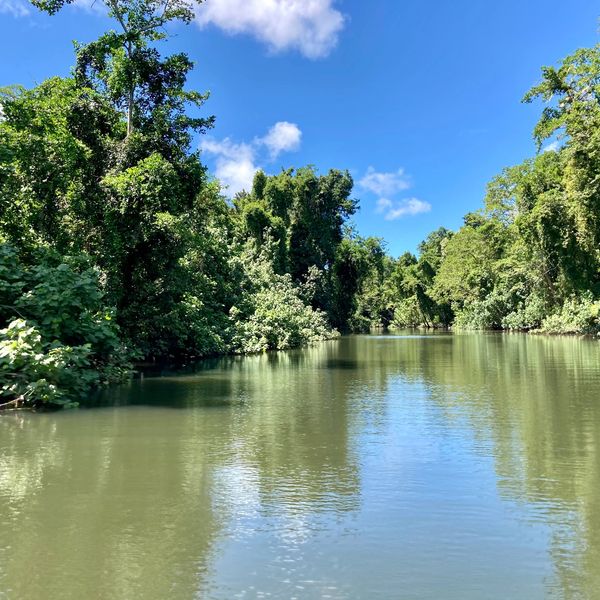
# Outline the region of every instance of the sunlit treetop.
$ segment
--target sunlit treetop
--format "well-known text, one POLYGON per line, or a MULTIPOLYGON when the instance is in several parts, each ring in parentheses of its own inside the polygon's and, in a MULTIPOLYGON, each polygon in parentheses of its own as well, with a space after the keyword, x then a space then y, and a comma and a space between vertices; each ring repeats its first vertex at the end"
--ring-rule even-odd
MULTIPOLYGON (((193 3, 187 0, 102 0, 110 17, 116 20, 122 32, 108 31, 93 42, 86 44, 76 44, 77 62, 75 69, 75 78, 79 85, 96 89, 111 100, 117 108, 125 113, 127 121, 127 135, 150 123, 154 128, 164 121, 167 114, 171 117, 166 120, 181 131, 191 129, 201 132, 212 126, 213 118, 190 118, 185 115, 185 105, 201 107, 208 95, 183 89, 187 75, 194 65, 186 54, 181 53, 163 59, 152 43, 167 38, 165 26, 172 21, 190 22, 194 15, 193 6, 203 0, 197 0, 193 3)), ((75 0, 31 0, 36 7, 52 15, 75 0)), ((171 132, 167 136, 172 137, 180 134, 171 132)))
POLYGON ((539 146, 546 139, 561 131, 568 136, 573 137, 589 131, 590 122, 600 120, 600 45, 590 48, 582 48, 564 59, 559 67, 542 67, 542 81, 527 92, 522 101, 529 103, 537 98, 551 104, 543 109, 542 115, 534 130, 534 137, 539 146))
MULTIPOLYGON (((125 32, 135 32, 156 39, 164 37, 164 32, 157 31, 171 21, 178 20, 188 23, 192 20, 194 15, 193 6, 202 2, 202 0, 196 0, 192 2, 185 0, 99 0, 106 6, 109 16, 117 19, 125 32)), ((73 4, 76 0, 31 0, 32 4, 41 10, 53 15, 66 5, 73 4)))

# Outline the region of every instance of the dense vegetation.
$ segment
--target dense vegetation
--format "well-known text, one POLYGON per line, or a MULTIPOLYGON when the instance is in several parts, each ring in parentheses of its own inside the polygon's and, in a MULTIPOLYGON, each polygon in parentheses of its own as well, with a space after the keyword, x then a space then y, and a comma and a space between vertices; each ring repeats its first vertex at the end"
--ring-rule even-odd
MULTIPOLYGON (((100 383, 122 379, 132 361, 143 359, 178 360, 230 352, 240 353, 289 348, 335 336, 349 325, 358 280, 355 249, 364 243, 344 237, 345 222, 357 209, 349 173, 333 170, 321 176, 313 168, 291 169, 272 177, 257 172, 252 189, 229 202, 192 149, 195 135, 204 133, 215 121, 201 111, 207 95, 185 89, 186 77, 193 65, 185 53, 165 57, 158 51, 167 23, 173 20, 190 21, 193 11, 185 0, 158 1, 106 0, 105 5, 119 27, 87 45, 76 45, 76 62, 71 78, 53 78, 30 90, 14 86, 0 92, 0 327, 0 405, 70 405, 100 383), (349 287, 343 279, 352 275, 349 287)), ((65 0, 34 0, 34 4, 52 14, 61 9, 65 0)))
MULTIPOLYGON (((600 51, 596 48, 577 52, 558 69, 545 68, 543 82, 525 97, 551 100, 534 132, 539 144, 558 133, 563 146, 509 169, 490 184, 484 210, 466 216, 464 226, 455 234, 441 227, 420 245, 418 258, 408 253, 395 260, 385 254, 382 240, 357 236, 347 222, 357 209, 350 173, 333 170, 322 176, 312 168, 290 169, 272 176, 257 171, 252 188, 228 201, 193 149, 194 137, 212 127, 214 119, 202 113, 207 95, 186 89, 186 77, 193 65, 185 53, 164 57, 158 47, 171 20, 191 21, 191 6, 184 0, 104 0, 119 28, 86 45, 76 45, 76 62, 71 78, 52 78, 30 90, 15 86, 0 91, 0 327, 0 405, 71 405, 101 383, 121 380, 132 361, 141 359, 178 360, 224 353, 241 353, 290 348, 337 335, 337 331, 366 331, 375 326, 456 326, 476 328, 536 329, 554 332, 595 332, 598 328, 600 203, 600 51)), ((34 4, 52 15, 70 0, 33 0, 34 4)))
POLYGON ((400 325, 435 324, 477 329, 533 330, 551 333, 597 333, 600 328, 600 122, 600 47, 578 51, 565 59, 559 68, 544 67, 542 82, 525 95, 525 102, 541 99, 548 102, 533 133, 539 149, 549 140, 555 140, 535 157, 505 170, 489 184, 484 209, 465 216, 463 227, 453 233, 442 228, 430 235, 420 248, 420 257, 405 256, 394 263, 395 321, 400 325))

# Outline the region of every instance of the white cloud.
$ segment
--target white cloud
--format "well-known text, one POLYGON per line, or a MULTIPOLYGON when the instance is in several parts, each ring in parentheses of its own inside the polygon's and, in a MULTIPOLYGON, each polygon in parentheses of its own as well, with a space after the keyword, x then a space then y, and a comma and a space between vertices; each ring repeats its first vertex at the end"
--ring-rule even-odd
POLYGON ((253 178, 258 167, 255 164, 255 150, 252 145, 244 143, 234 143, 228 137, 221 141, 208 138, 201 143, 201 149, 205 152, 216 156, 215 162, 216 164, 215 175, 227 189, 228 195, 232 197, 239 191, 251 189, 253 178))
MULTIPOLYGON (((327 56, 336 45, 346 20, 343 14, 334 8, 335 0, 205 0, 201 3, 196 3, 196 11, 195 22, 201 27, 213 25, 230 34, 248 34, 267 44, 271 51, 276 52, 292 49, 297 50, 305 56, 313 59, 327 56)), ((29 3, 24 0, 0 0, 0 13, 8 13, 16 17, 26 16, 31 13, 29 3)), ((84 10, 105 14, 106 10, 104 3, 97 0, 74 0, 73 5, 84 10)))
POLYGON ((215 175, 226 188, 226 193, 230 197, 243 190, 250 191, 255 172, 261 167, 259 163, 275 159, 281 152, 292 151, 299 149, 302 133, 298 126, 283 120, 272 126, 264 137, 255 138, 252 143, 237 143, 228 138, 219 141, 212 138, 205 138, 200 145, 202 151, 215 157, 215 175), (264 149, 268 150, 268 155, 265 155, 264 149))
POLYGON ((24 2, 20 0, 0 0, 0 13, 6 13, 10 14, 15 17, 22 17, 30 14, 30 9, 28 5, 24 2))
POLYGON ((386 198, 380 198, 377 202, 377 208, 376 212, 381 213, 382 213, 389 209, 393 206, 393 202, 390 200, 386 198))
POLYGON ((400 200, 392 200, 385 198, 380 198, 377 203, 377 212, 384 213, 384 219, 389 221, 399 219, 405 216, 411 216, 423 213, 430 212, 432 207, 429 203, 413 197, 400 200))
POLYGON ((381 196, 390 196, 398 192, 410 188, 410 181, 403 169, 399 169, 395 172, 377 172, 374 168, 370 166, 367 172, 359 182, 359 185, 364 189, 381 196))
POLYGON ((546 145, 542 150, 542 152, 555 152, 559 150, 560 146, 560 145, 559 141, 554 141, 546 145))
POLYGON ((396 172, 378 172, 371 165, 364 176, 359 181, 359 186, 364 190, 380 196, 376 203, 376 212, 383 215, 385 220, 390 221, 431 211, 432 207, 430 203, 414 197, 399 199, 393 197, 412 186, 410 178, 401 167, 396 172))
POLYGON ((276 158, 281 152, 288 151, 293 151, 299 148, 301 140, 302 132, 296 124, 285 121, 282 121, 275 124, 264 137, 258 141, 263 144, 268 148, 272 158, 276 158))
POLYGON ((196 21, 201 27, 211 24, 231 34, 249 34, 265 43, 275 52, 291 49, 296 49, 309 58, 325 57, 337 43, 338 37, 344 25, 345 17, 333 7, 333 0, 206 0, 197 8, 196 21))

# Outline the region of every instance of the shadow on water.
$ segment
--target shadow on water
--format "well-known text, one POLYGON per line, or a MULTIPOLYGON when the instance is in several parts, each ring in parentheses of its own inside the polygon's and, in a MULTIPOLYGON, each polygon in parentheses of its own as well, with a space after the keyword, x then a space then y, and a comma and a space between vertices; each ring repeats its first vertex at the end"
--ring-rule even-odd
POLYGON ((233 558, 235 567, 223 569, 222 573, 249 581, 254 570, 243 567, 243 561, 258 556, 264 565, 271 565, 272 580, 263 577, 256 583, 270 586, 275 596, 289 597, 282 572, 310 538, 360 508, 360 481, 358 457, 351 444, 352 423, 347 404, 349 390, 347 378, 315 367, 313 376, 307 376, 307 369, 328 359, 336 346, 325 344, 302 351, 229 360, 179 376, 148 377, 108 391, 96 409, 41 415, 24 414, 0 421, 0 595, 31 600, 98 598, 188 599, 233 597, 227 591, 212 593, 218 562, 229 556, 225 550, 241 552, 250 543, 250 554, 233 558), (223 410, 204 410, 217 406, 223 410))
POLYGON ((332 358, 326 360, 324 364, 324 368, 329 369, 352 370, 357 370, 360 364, 358 360, 344 359, 338 359, 332 358))
POLYGON ((145 377, 133 380, 124 385, 107 389, 95 395, 83 404, 83 408, 92 408, 126 406, 142 406, 174 408, 215 408, 230 407, 244 403, 245 394, 233 393, 231 381, 227 377, 209 374, 204 376, 177 375, 145 377))
POLYGON ((321 358, 316 361, 316 356, 336 354, 337 341, 329 341, 315 347, 243 356, 228 356, 203 359, 187 365, 161 364, 147 364, 138 366, 136 376, 125 384, 108 388, 93 395, 81 404, 82 408, 95 408, 115 406, 147 406, 177 408, 218 408, 242 405, 255 394, 260 394, 261 382, 255 377, 255 372, 281 369, 296 370, 323 363, 327 369, 358 369, 360 362, 354 359, 321 358), (239 376, 244 373, 249 376, 239 376))

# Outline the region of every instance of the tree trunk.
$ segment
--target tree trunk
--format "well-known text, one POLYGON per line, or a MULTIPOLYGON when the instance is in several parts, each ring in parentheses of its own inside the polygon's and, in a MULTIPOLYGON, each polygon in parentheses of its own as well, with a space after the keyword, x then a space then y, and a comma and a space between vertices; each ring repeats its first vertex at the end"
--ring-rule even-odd
POLYGON ((129 91, 128 105, 127 114, 127 137, 131 134, 133 130, 133 125, 132 120, 134 104, 134 87, 132 86, 129 91))

